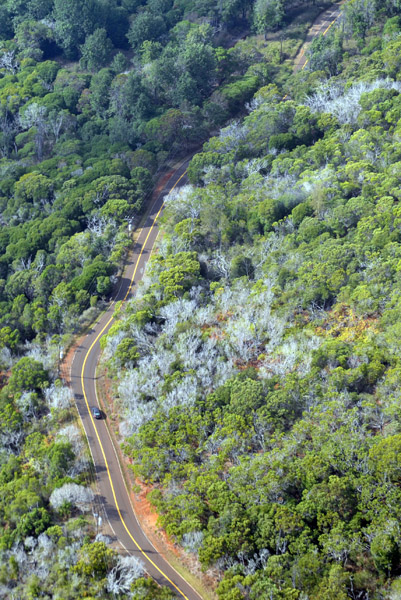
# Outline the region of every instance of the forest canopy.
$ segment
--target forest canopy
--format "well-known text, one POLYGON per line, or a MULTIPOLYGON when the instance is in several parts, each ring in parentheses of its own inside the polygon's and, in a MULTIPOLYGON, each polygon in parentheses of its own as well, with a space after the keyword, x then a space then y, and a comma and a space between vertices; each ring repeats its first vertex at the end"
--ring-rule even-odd
POLYGON ((192 160, 188 171, 191 184, 169 196, 164 217, 165 234, 149 266, 141 291, 113 327, 104 343, 104 361, 115 376, 125 453, 133 459, 133 473, 153 488, 150 497, 168 534, 197 558, 205 571, 221 574, 217 594, 221 600, 260 599, 396 599, 400 593, 400 387, 399 314, 400 212, 399 132, 401 113, 401 64, 397 57, 401 23, 401 7, 395 2, 381 3, 353 0, 345 5, 343 22, 310 45, 307 68, 291 77, 262 86, 248 104, 248 114, 221 129, 192 160))
POLYGON ((0 593, 1 597, 170 599, 171 593, 144 576, 143 564, 118 556, 100 532, 91 461, 75 421, 70 392, 60 383, 60 358, 72 335, 109 299, 131 241, 127 225, 138 223, 154 184, 166 166, 190 153, 189 184, 166 199, 163 235, 138 294, 102 341, 105 365, 115 393, 126 454, 133 460, 133 474, 152 488, 150 498, 168 535, 216 580, 219 600, 346 600, 395 600, 401 594, 400 465, 401 460, 399 314, 400 257, 401 5, 397 0, 348 0, 339 24, 310 44, 306 69, 294 75, 291 61, 315 16, 331 3, 302 0, 143 1, 0 0, 0 593))

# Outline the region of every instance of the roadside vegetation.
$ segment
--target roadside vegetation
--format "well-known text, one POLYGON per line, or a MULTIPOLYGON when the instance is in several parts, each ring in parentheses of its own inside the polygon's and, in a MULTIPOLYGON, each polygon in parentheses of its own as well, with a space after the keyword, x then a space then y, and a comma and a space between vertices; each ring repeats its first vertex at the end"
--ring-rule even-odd
POLYGON ((399 316, 401 240, 399 216, 400 187, 401 49, 401 6, 395 1, 354 0, 347 3, 343 22, 311 45, 307 69, 283 81, 279 78, 260 88, 246 106, 249 114, 232 122, 206 143, 189 165, 190 185, 169 196, 164 216, 164 235, 149 265, 143 285, 103 342, 104 358, 118 397, 124 451, 133 459, 133 474, 154 487, 149 496, 159 514, 160 526, 219 580, 217 591, 220 600, 294 599, 305 600, 394 600, 401 595, 400 472, 401 450, 399 316))
POLYGON ((138 600, 168 600, 172 592, 160 588, 146 576, 142 562, 118 555, 110 538, 104 534, 104 516, 95 493, 93 472, 89 454, 77 425, 70 391, 60 383, 60 362, 73 334, 93 317, 109 297, 130 243, 127 224, 138 222, 151 189, 164 168, 199 145, 235 115, 242 113, 256 91, 277 76, 292 72, 288 60, 312 19, 327 3, 291 2, 267 4, 240 1, 206 2, 67 0, 0 0, 0 518, 0 598, 49 599, 114 598, 138 600), (251 33, 266 35, 267 41, 252 36, 252 42, 242 39, 251 33), (279 31, 289 32, 285 42, 275 39, 279 31))

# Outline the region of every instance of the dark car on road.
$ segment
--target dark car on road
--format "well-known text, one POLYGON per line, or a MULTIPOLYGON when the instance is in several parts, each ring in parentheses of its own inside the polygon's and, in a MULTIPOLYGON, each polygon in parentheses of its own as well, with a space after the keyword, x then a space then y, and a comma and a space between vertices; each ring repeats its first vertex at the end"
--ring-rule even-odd
POLYGON ((91 409, 92 414, 95 419, 101 419, 102 417, 102 416, 101 412, 99 408, 95 406, 94 405, 91 409))

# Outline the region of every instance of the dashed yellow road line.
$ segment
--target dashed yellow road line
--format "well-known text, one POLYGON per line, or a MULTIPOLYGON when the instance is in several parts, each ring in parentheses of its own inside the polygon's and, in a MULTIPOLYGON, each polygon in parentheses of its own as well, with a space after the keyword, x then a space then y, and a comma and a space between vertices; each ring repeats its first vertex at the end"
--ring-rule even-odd
POLYGON ((342 12, 340 12, 338 16, 330 23, 323 33, 325 36, 330 29, 336 22, 340 17, 342 14, 342 12))
MULTIPOLYGON (((87 361, 96 343, 102 336, 104 332, 114 319, 113 315, 105 325, 92 343, 85 356, 81 372, 81 383, 85 402, 102 454, 104 461, 116 508, 120 519, 127 533, 137 548, 145 558, 179 593, 185 600, 189 599, 180 589, 155 563, 146 553, 131 533, 122 515, 116 496, 115 490, 106 455, 96 426, 90 409, 85 388, 84 373, 87 361)), ((134 283, 135 276, 149 237, 164 207, 164 202, 153 221, 142 247, 136 262, 133 274, 127 291, 121 303, 119 310, 126 301, 134 283)), ((178 184, 185 175, 187 171, 185 171, 176 182, 169 192, 173 191, 178 184)))
MULTIPOLYGON (((344 13, 341 11, 336 18, 331 21, 331 22, 322 34, 324 36, 326 35, 331 28, 338 20, 342 15, 344 13)), ((302 67, 301 70, 304 70, 308 63, 309 63, 309 59, 308 58, 302 67)), ((304 53, 304 48, 303 48, 300 54, 300 57, 302 57, 304 53)))

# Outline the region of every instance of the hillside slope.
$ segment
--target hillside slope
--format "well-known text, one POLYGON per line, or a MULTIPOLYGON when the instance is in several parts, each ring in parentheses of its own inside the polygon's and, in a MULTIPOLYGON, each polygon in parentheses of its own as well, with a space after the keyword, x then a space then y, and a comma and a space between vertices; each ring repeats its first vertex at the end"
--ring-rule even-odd
POLYGON ((104 356, 116 378, 127 453, 134 459, 134 473, 155 486, 151 496, 167 532, 223 578, 217 590, 221 599, 261 598, 396 598, 399 593, 400 552, 399 513, 400 456, 398 315, 400 290, 399 165, 400 76, 399 49, 400 20, 394 3, 371 5, 357 0, 347 6, 344 26, 312 44, 307 68, 280 87, 272 84, 261 89, 249 105, 249 115, 226 128, 193 159, 188 172, 192 185, 169 198, 164 221, 165 235, 150 265, 142 290, 109 334, 104 356))

